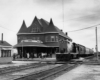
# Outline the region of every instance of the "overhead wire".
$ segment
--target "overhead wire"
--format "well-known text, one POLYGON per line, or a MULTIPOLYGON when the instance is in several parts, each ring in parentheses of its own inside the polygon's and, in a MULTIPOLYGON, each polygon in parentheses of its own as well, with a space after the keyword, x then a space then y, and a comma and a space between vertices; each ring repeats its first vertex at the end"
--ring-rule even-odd
POLYGON ((10 29, 0 26, 0 27, 5 29, 16 33, 16 31, 10 29))
POLYGON ((96 24, 98 25, 95 25, 87 27, 80 29, 69 31, 66 32, 74 32, 83 30, 95 27, 98 27, 100 24, 96 24))
MULTIPOLYGON (((66 32, 74 32, 83 30, 91 28, 96 27, 99 25, 100 25, 100 24, 96 24, 98 25, 95 25, 87 27, 80 29, 69 31, 66 32)), ((64 29, 64 0, 62 0, 62 12, 63 16, 62 14, 63 24, 63 31, 64 29)))

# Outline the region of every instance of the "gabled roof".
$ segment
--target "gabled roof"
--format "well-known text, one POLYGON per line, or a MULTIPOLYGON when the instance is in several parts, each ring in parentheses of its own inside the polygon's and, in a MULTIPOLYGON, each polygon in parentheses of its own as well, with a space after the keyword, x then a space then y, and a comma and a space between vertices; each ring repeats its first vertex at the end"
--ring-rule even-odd
POLYGON ((23 33, 27 34, 28 33, 33 33, 31 32, 33 27, 41 27, 42 29, 41 34, 48 33, 58 33, 60 35, 69 39, 72 39, 67 36, 69 35, 67 35, 57 27, 54 25, 52 19, 50 19, 50 22, 47 21, 41 18, 42 19, 38 19, 35 15, 35 17, 31 25, 27 28, 24 20, 23 23, 18 33, 20 34, 20 33, 24 34, 23 33))
MULTIPOLYGON (((66 34, 53 24, 53 22, 51 18, 49 25, 48 26, 48 28, 47 26, 44 32, 47 33, 54 33, 52 32, 56 33, 60 33, 58 34, 64 37, 69 38, 66 34)), ((49 24, 47 22, 45 23, 49 24)))
POLYGON ((41 27, 41 23, 37 17, 35 15, 35 17, 31 25, 30 26, 30 27, 34 25, 35 24, 39 24, 41 27))
POLYGON ((0 47, 9 47, 13 46, 9 44, 9 43, 5 41, 1 42, 3 41, 0 41, 0 47))
POLYGON ((47 26, 48 28, 49 22, 41 18, 39 21, 41 22, 43 29, 44 32, 47 26))
POLYGON ((52 19, 51 19, 49 24, 47 28, 46 26, 46 30, 45 28, 44 33, 50 33, 54 32, 55 33, 60 33, 56 30, 58 29, 54 26, 52 19))
POLYGON ((29 33, 31 33, 32 29, 32 28, 37 27, 41 27, 42 25, 39 19, 35 16, 35 17, 31 25, 29 26, 31 27, 28 27, 26 32, 29 33))
POLYGON ((46 25, 49 25, 49 22, 41 18, 40 20, 42 24, 42 20, 46 25))
POLYGON ((25 33, 27 29, 24 19, 21 27, 19 31, 17 32, 20 33, 25 33))

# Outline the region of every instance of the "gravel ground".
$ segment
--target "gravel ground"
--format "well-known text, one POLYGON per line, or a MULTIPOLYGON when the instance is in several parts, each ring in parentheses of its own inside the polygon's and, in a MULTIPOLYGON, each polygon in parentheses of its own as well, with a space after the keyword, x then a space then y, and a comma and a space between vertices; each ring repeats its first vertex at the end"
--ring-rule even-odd
POLYGON ((78 67, 73 69, 73 70, 70 71, 65 73, 65 74, 58 77, 53 80, 100 80, 100 65, 82 65, 78 67))
POLYGON ((12 61, 12 63, 6 64, 0 64, 0 68, 8 67, 15 66, 25 65, 33 63, 38 63, 38 61, 12 61))
POLYGON ((37 68, 29 69, 21 71, 10 73, 9 73, 5 75, 0 75, 0 80, 13 80, 22 76, 33 73, 37 72, 41 70, 45 70, 56 67, 61 65, 62 64, 58 64, 56 65, 49 65, 37 68))

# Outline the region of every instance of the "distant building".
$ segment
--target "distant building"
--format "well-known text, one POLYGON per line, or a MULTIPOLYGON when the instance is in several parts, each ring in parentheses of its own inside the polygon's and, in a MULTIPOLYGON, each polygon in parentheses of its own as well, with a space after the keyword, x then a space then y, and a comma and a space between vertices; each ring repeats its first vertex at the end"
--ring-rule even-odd
POLYGON ((12 61, 12 45, 11 45, 7 42, 3 40, 3 37, 1 41, 0 39, 0 63, 7 63, 12 61))
POLYGON ((32 23, 28 28, 26 25, 24 20, 20 29, 17 34, 17 41, 18 43, 13 47, 16 47, 18 49, 18 53, 20 56, 21 57, 27 57, 27 53, 31 54, 30 55, 30 57, 36 57, 34 56, 38 57, 42 54, 39 53, 44 52, 42 53, 47 53, 47 56, 49 56, 53 53, 57 52, 58 51, 60 46, 59 43, 60 40, 65 40, 72 41, 72 39, 68 37, 67 32, 66 34, 61 30, 57 27, 55 26, 51 18, 49 23, 48 21, 47 21, 43 19, 38 19, 35 15, 35 17, 32 23))

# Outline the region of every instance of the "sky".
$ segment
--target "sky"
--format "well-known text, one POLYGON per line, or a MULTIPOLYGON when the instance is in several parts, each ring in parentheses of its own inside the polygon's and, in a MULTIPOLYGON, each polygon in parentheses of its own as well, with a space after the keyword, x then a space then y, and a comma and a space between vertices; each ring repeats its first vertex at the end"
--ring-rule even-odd
MULTIPOLYGON (((36 16, 40 19, 42 18, 48 21, 50 21, 51 17, 53 19, 54 25, 55 25, 59 28, 63 30, 64 32, 68 32, 69 37, 71 37, 73 41, 77 43, 85 46, 89 48, 93 48, 95 50, 96 41, 95 32, 95 28, 96 26, 92 28, 87 29, 78 31, 74 31, 77 30, 89 27, 96 25, 97 25, 98 33, 98 49, 100 52, 100 25, 97 24, 100 24, 100 0, 0 0, 0 34, 3 33, 4 35, 4 40, 13 45, 17 44, 17 33, 19 30, 22 24, 23 20, 25 20, 26 25, 29 26, 30 26, 35 16, 36 16)), ((1 39, 1 34, 0 37, 1 39)))

